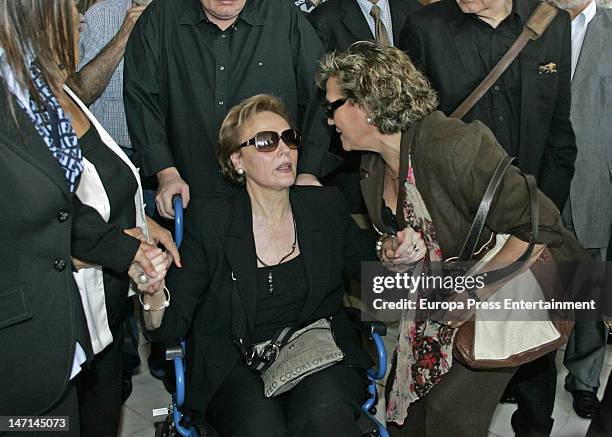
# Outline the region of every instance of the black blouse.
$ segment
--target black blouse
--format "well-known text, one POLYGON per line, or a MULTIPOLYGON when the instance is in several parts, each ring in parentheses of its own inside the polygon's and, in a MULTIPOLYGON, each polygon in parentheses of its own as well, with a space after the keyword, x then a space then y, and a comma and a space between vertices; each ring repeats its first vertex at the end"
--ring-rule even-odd
MULTIPOLYGON (((95 166, 104 187, 109 200, 111 213, 107 223, 117 225, 124 229, 133 228, 136 224, 136 212, 134 197, 138 186, 131 170, 101 139, 96 129, 92 126, 79 140, 83 155, 88 160, 95 166)), ((127 294, 129 286, 129 278, 126 272, 119 274, 114 272, 107 268, 103 268, 103 274, 107 314, 109 323, 111 327, 122 321, 127 311, 127 294)))
POLYGON ((301 255, 289 261, 278 265, 258 268, 257 277, 257 314, 253 339, 255 343, 272 339, 278 330, 288 326, 295 327, 300 313, 303 308, 308 292, 306 278, 301 255))

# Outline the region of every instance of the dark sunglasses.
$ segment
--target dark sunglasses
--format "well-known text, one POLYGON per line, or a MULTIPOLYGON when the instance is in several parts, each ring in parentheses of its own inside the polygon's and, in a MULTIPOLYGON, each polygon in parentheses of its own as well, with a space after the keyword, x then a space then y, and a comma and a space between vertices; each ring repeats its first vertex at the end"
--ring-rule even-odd
POLYGON ((246 147, 251 145, 255 146, 256 150, 260 152, 271 152, 276 150, 281 139, 282 139, 289 149, 299 149, 301 137, 300 133, 294 129, 287 129, 279 134, 274 131, 264 131, 257 133, 254 137, 240 145, 241 148, 246 147))
POLYGON ((334 117, 334 112, 348 101, 347 100, 346 98, 341 98, 331 102, 325 102, 323 105, 324 110, 327 117, 333 119, 334 117))

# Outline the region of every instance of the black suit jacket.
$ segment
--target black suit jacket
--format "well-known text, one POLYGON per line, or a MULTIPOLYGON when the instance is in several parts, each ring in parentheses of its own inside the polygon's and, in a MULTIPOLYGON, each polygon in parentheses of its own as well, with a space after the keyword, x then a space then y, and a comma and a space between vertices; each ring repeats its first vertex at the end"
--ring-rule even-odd
POLYGON ((4 188, 0 192, 0 204, 4 206, 0 230, 0 347, 2 354, 0 365, 0 415, 42 415, 61 399, 67 389, 77 340, 90 357, 91 348, 79 293, 72 274, 71 255, 126 271, 139 244, 137 240, 122 235, 121 230, 108 227, 94 210, 81 204, 69 190, 67 181, 57 162, 24 112, 15 104, 19 128, 15 124, 8 108, 5 87, 0 83, 0 169, 4 188))
MULTIPOLYGON (((521 103, 518 164, 523 171, 535 176, 540 189, 561 209, 569 194, 570 183, 574 172, 574 163, 577 153, 574 135, 569 118, 570 111, 571 27, 567 13, 561 11, 538 40, 529 42, 515 61, 520 63, 521 85, 521 103), (557 71, 550 74, 540 74, 539 66, 555 62, 557 71)), ((463 24, 463 20, 470 19, 459 8, 455 0, 442 0, 418 11, 408 17, 400 34, 399 47, 406 51, 413 61, 430 79, 440 98, 439 109, 449 115, 484 78, 470 66, 479 65, 471 60, 478 59, 477 47, 471 41, 471 36, 463 24)), ((538 4, 538 0, 518 0, 528 15, 538 4)), ((464 117, 464 121, 473 121, 473 115, 471 111, 464 117)))
MULTIPOLYGON (((248 329, 252 332, 255 323, 257 302, 257 267, 250 198, 245 189, 233 197, 196 200, 187 208, 185 237, 180 249, 184 268, 170 270, 166 283, 172 294, 171 306, 164 313, 162 325, 149 333, 153 339, 165 342, 187 335, 187 408, 193 412, 202 412, 217 389, 240 358, 232 337, 231 298, 233 287, 238 287, 245 310, 248 329)), ((297 226, 299 246, 308 285, 308 297, 297 322, 300 326, 323 317, 332 316, 332 328, 338 345, 345 353, 345 363, 367 369, 371 363, 341 306, 344 293, 343 271, 354 277, 359 275, 361 261, 375 260, 375 236, 369 232, 359 229, 351 218, 345 201, 337 190, 318 187, 295 187, 290 189, 290 202, 297 226)))
MULTIPOLYGON (((374 37, 362 12, 356 0, 327 0, 307 16, 320 38, 327 52, 337 50, 341 51, 346 50, 353 42, 364 40, 373 40, 374 37)), ((397 46, 401 29, 407 15, 421 7, 419 0, 390 0, 393 36, 394 42, 397 46)))
MULTIPOLYGON (((373 40, 374 36, 356 0, 328 0, 309 14, 308 18, 324 45, 326 52, 339 51, 344 51, 354 42, 364 40, 373 40)), ((357 152, 347 153, 342 148, 338 134, 334 130, 329 148, 344 159, 344 164, 326 179, 325 183, 338 187, 345 196, 353 213, 365 211, 359 187, 359 164, 362 153, 357 152)), ((392 21, 393 39, 397 46, 399 39, 399 34, 406 16, 422 6, 417 0, 390 0, 390 5, 392 21)))

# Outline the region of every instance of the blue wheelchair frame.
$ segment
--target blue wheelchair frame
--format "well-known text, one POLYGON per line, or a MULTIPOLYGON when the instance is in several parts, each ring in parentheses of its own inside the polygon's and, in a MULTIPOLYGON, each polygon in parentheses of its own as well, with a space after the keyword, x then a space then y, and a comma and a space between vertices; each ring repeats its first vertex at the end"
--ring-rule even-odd
MULTIPOLYGON (((374 417, 377 398, 376 381, 384 378, 387 368, 387 354, 382 338, 386 333, 386 326, 378 322, 367 322, 356 320, 352 316, 353 322, 357 324, 360 331, 368 336, 374 343, 377 350, 378 366, 367 370, 368 387, 367 385, 368 398, 361 408, 362 412, 377 428, 379 437, 389 437, 388 432, 383 424, 374 417)), ((174 426, 178 433, 184 437, 199 437, 198 431, 193 427, 187 428, 181 424, 184 415, 179 410, 184 405, 185 393, 185 368, 183 360, 185 348, 184 340, 180 342, 180 347, 170 348, 166 350, 166 360, 172 360, 174 364, 176 383, 176 391, 173 395, 172 411, 174 426)), ((184 211, 181 196, 175 195, 173 201, 175 216, 175 241, 178 248, 182 242, 184 229, 184 211)))

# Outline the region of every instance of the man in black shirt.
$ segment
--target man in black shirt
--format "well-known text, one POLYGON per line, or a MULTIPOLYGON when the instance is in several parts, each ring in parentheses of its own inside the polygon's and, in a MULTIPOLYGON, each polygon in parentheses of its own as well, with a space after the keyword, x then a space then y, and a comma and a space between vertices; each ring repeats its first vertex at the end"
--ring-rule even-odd
MULTIPOLYGON (((569 117, 570 113, 571 27, 567 13, 560 12, 539 39, 528 43, 509 68, 462 120, 466 121, 481 120, 490 128, 509 155, 517 157, 517 164, 524 172, 535 176, 539 189, 551 199, 561 211, 568 197, 577 152, 574 135, 569 117)), ((539 2, 535 0, 444 0, 432 4, 408 16, 401 33, 399 47, 407 51, 414 62, 430 79, 440 98, 439 108, 447 114, 451 114, 493 68, 520 34, 523 25, 539 2)), ((554 404, 556 385, 555 352, 520 367, 512 382, 519 406, 511 421, 518 437, 549 435, 553 424, 551 416, 554 404)))
MULTIPOLYGON (((562 210, 568 196, 576 155, 575 139, 569 118, 570 109, 571 29, 567 13, 560 12, 540 39, 529 42, 509 68, 465 117, 463 121, 481 120, 490 128, 509 155, 517 157, 518 166, 525 172, 535 176, 540 189, 562 210)), ((428 76, 439 95, 441 110, 449 115, 465 99, 495 65, 520 34, 522 27, 537 4, 538 0, 477 0, 473 1, 455 0, 443 0, 432 4, 408 16, 400 35, 399 47, 406 51, 417 66, 428 76)))
MULTIPOLYGON (((484 96, 480 105, 476 105, 474 113, 472 117, 485 123, 494 132, 499 143, 504 146, 509 155, 518 156, 519 145, 521 85, 520 65, 514 61, 493 87, 493 92, 488 93, 484 96)), ((468 57, 465 61, 478 77, 483 77, 494 68, 496 64, 507 51, 518 37, 522 29, 522 23, 526 21, 529 14, 522 5, 514 2, 515 6, 509 15, 495 29, 474 14, 465 14, 463 19, 465 23, 473 32, 472 36, 475 41, 478 58, 468 57)))
POLYGON ((185 205, 193 197, 226 192, 231 189, 220 173, 215 154, 219 126, 230 108, 249 96, 260 93, 273 93, 282 99, 296 125, 303 133, 303 148, 300 154, 298 184, 318 183, 316 177, 324 176, 339 165, 339 158, 328 152, 330 134, 314 83, 317 62, 324 52, 322 45, 303 13, 285 0, 156 0, 143 13, 132 33, 125 52, 124 97, 129 132, 145 175, 157 174, 159 185, 156 201, 160 214, 165 217, 174 216, 171 199, 174 194, 181 194, 185 205))

